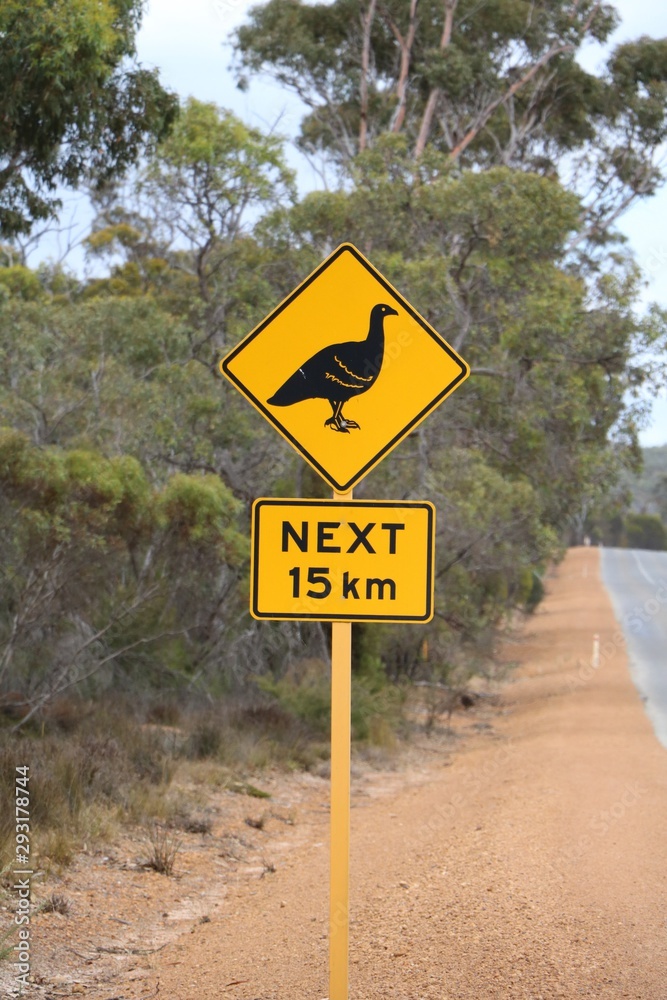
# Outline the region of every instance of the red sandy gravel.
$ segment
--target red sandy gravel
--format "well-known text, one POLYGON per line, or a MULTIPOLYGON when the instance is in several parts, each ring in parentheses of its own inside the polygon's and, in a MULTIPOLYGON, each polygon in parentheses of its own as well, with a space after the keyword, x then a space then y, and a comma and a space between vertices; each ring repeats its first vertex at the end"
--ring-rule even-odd
MULTIPOLYGON (((547 599, 505 655, 521 665, 502 693, 500 709, 478 709, 460 723, 468 736, 452 754, 437 743, 403 770, 389 774, 362 774, 354 784, 352 817, 351 1000, 465 1000, 580 998, 667 1000, 667 752, 658 744, 628 674, 625 652, 607 595, 599 581, 596 550, 574 549, 549 582, 547 599), (599 669, 590 669, 593 633, 599 633, 603 652, 599 669)), ((83 858, 67 877, 72 917, 39 917, 34 926, 36 989, 44 996, 69 996, 76 991, 101 1000, 158 997, 168 1000, 321 1000, 327 996, 328 784, 319 777, 266 777, 273 794, 264 831, 243 827, 243 811, 261 813, 264 804, 225 792, 212 836, 186 844, 180 881, 83 858), (229 849, 235 842, 244 864, 233 865, 229 849), (82 913, 87 891, 91 916, 82 913)))

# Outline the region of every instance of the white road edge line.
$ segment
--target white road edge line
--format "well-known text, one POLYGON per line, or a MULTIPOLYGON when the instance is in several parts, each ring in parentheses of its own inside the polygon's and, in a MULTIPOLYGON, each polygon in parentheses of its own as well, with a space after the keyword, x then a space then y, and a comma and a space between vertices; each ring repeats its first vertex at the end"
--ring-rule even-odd
POLYGON ((641 573, 648 582, 653 586, 657 586, 656 582, 646 571, 642 565, 639 556, 638 552, 635 550, 633 553, 639 569, 641 573))

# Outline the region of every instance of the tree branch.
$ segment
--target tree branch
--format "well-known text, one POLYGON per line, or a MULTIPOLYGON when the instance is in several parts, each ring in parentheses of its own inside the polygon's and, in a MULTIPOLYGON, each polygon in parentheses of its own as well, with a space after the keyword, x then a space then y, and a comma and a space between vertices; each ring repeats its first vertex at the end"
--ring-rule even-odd
MULTIPOLYGON (((539 70, 548 64, 556 55, 576 50, 578 42, 554 42, 539 59, 526 69, 520 77, 502 94, 491 101, 481 110, 476 119, 463 137, 451 151, 448 158, 452 161, 456 161, 481 131, 497 108, 509 101, 513 96, 535 77, 539 70)), ((433 118, 441 92, 440 87, 434 87, 429 95, 423 117, 415 149, 415 159, 419 159, 422 155, 430 133, 433 118)), ((441 52, 450 44, 454 11, 458 0, 445 0, 445 22, 440 47, 441 52)), ((602 0, 597 0, 579 31, 579 39, 583 39, 588 31, 601 5, 602 0)), ((570 16, 571 22, 575 19, 580 0, 575 0, 570 16)))
POLYGON ((409 20, 408 31, 405 39, 386 9, 382 7, 382 14, 388 24, 398 43, 401 50, 401 59, 398 79, 396 86, 397 106, 390 127, 390 132, 399 133, 403 126, 407 108, 407 96, 409 72, 413 45, 416 33, 416 13, 418 0, 410 0, 409 20))
MULTIPOLYGON (((438 101, 442 92, 440 87, 436 86, 431 91, 427 100, 415 148, 415 160, 420 159, 427 143, 438 101)), ((442 34, 439 49, 443 53, 450 44, 453 30, 453 20, 458 0, 445 0, 445 14, 442 34)))
POLYGON ((489 103, 463 138, 449 153, 449 160, 456 161, 480 132, 496 109, 508 101, 520 90, 535 77, 539 70, 546 65, 557 55, 575 49, 571 43, 552 45, 542 57, 529 67, 527 71, 509 87, 507 91, 489 103))
POLYGON ((362 28, 363 32, 362 40, 360 91, 360 115, 359 138, 359 151, 364 151, 367 145, 368 121, 368 90, 372 26, 375 14, 377 0, 371 0, 367 10, 362 16, 362 28))

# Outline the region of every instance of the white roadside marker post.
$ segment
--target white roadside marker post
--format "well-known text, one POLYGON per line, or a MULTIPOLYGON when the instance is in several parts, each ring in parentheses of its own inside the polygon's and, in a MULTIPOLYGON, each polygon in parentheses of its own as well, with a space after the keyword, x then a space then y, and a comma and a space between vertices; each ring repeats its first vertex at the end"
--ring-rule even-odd
POLYGON ((595 633, 593 637, 593 644, 591 664, 594 669, 598 668, 600 664, 600 645, 599 634, 595 633))

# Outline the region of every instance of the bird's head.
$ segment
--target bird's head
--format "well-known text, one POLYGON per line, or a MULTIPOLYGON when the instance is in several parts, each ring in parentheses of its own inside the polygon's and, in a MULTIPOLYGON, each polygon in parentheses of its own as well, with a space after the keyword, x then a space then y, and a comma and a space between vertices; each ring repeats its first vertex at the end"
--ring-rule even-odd
POLYGON ((390 306, 386 304, 381 303, 374 306, 371 313, 372 318, 376 317, 381 318, 392 315, 397 316, 398 312, 390 306))

